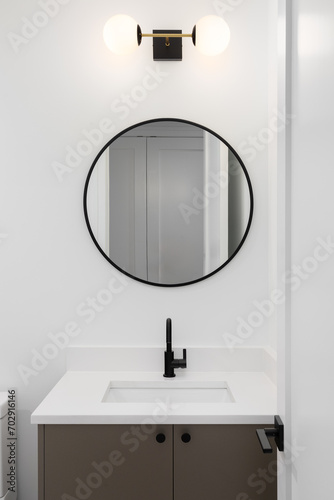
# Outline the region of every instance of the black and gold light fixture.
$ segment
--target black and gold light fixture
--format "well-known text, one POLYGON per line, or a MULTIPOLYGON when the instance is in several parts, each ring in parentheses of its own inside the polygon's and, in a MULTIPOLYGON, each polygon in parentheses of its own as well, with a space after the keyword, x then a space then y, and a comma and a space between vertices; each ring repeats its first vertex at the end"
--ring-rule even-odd
POLYGON ((191 38, 193 43, 200 52, 208 56, 220 55, 226 48, 230 39, 230 31, 228 25, 221 17, 213 15, 209 15, 200 19, 193 28, 192 33, 183 35, 182 30, 155 30, 151 33, 142 33, 141 28, 133 18, 127 15, 120 14, 112 17, 108 20, 104 27, 103 34, 104 40, 108 48, 115 54, 124 55, 131 53, 140 45, 144 37, 153 37, 153 59, 157 61, 178 61, 182 60, 182 38, 191 38))

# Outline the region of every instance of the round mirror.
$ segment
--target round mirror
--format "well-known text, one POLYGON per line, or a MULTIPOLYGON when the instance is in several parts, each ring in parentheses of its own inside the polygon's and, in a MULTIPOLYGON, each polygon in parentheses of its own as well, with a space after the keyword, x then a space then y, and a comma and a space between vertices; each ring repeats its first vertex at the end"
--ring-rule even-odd
POLYGON ((118 269, 134 279, 157 286, 180 286, 190 284, 211 276, 227 264, 239 251, 249 231, 253 210, 253 195, 249 176, 239 156, 226 141, 205 127, 184 120, 174 119, 160 119, 143 122, 127 129, 110 140, 99 153, 93 163, 86 181, 84 195, 84 210, 88 229, 98 249, 107 260, 118 269))

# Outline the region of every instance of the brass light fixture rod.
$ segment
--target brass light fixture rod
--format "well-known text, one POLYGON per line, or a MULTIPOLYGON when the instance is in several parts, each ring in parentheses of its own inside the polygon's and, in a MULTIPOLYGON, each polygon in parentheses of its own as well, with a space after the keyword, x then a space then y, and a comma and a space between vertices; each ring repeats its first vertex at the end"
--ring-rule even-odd
POLYGON ((191 37, 192 37, 192 34, 177 34, 165 33, 155 34, 151 33, 153 34, 141 34, 142 37, 164 38, 165 38, 165 46, 168 47, 170 46, 170 38, 191 37))
POLYGON ((192 37, 192 34, 172 34, 168 33, 150 34, 143 34, 142 32, 141 36, 144 37, 162 37, 169 38, 173 37, 177 38, 184 37, 192 37))

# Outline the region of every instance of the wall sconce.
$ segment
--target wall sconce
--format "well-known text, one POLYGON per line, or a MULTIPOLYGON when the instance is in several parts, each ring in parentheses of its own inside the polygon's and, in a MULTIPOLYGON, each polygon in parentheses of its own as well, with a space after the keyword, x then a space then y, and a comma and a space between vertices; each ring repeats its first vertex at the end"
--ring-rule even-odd
POLYGON ((230 31, 228 25, 221 17, 210 15, 201 18, 194 27, 191 34, 182 34, 182 30, 153 30, 152 34, 146 34, 142 33, 141 28, 132 17, 125 15, 115 15, 108 20, 104 27, 103 34, 104 41, 109 49, 115 54, 124 55, 131 53, 141 44, 143 37, 153 37, 153 59, 157 61, 178 61, 182 60, 182 38, 187 37, 192 38, 193 43, 202 54, 210 56, 217 55, 223 52, 226 48, 230 39, 230 31))

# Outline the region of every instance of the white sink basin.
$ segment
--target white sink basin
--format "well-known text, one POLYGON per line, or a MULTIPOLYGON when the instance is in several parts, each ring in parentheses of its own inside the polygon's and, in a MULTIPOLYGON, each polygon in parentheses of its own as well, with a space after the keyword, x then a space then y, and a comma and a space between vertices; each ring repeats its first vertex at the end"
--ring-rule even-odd
POLYGON ((125 381, 111 382, 103 398, 102 402, 107 403, 154 403, 167 400, 171 404, 194 404, 210 404, 233 403, 234 399, 230 391, 226 382, 218 382, 212 381, 208 382, 194 381, 185 381, 173 379, 159 382, 147 381, 133 382, 125 381))

